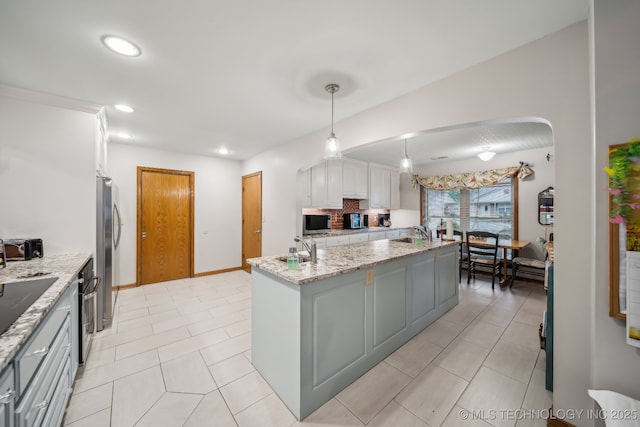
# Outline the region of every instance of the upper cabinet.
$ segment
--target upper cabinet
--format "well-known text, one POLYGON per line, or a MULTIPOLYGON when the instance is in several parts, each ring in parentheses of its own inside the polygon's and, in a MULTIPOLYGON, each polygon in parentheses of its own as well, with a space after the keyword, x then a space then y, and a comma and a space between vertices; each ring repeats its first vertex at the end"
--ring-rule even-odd
POLYGON ((302 206, 306 208, 342 208, 342 162, 333 160, 326 160, 314 166, 307 171, 298 173, 297 180, 297 186, 298 198, 302 206))
POLYGON ((342 162, 343 179, 342 184, 343 187, 342 192, 344 198, 357 199, 368 199, 368 164, 364 162, 344 158, 342 162))
POLYGON ((400 204, 399 193, 399 178, 397 170, 382 165, 369 164, 369 196, 368 201, 361 202, 360 207, 364 209, 381 209, 398 208, 400 204))
POLYGON ((306 170, 297 173, 297 195, 299 203, 303 208, 330 209, 341 209, 343 205, 343 198, 354 199, 360 199, 360 209, 400 209, 400 178, 398 170, 384 166, 371 164, 350 159, 326 160, 306 170))

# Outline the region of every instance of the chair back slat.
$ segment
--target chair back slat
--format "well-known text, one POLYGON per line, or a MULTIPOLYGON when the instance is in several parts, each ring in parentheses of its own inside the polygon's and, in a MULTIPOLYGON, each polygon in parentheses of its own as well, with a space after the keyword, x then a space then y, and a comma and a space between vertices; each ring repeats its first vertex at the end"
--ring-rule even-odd
POLYGON ((498 249, 498 243, 499 235, 496 233, 481 231, 468 231, 467 234, 466 244, 468 256, 471 258, 480 258, 493 259, 494 264, 497 257, 498 249))

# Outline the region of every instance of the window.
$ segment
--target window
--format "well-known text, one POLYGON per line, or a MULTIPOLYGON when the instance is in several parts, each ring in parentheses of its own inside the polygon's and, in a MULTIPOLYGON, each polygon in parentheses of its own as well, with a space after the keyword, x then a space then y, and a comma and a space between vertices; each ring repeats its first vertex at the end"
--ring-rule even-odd
POLYGON ((482 230, 500 234, 501 238, 517 238, 516 232, 517 216, 517 197, 513 197, 516 192, 517 180, 510 178, 495 185, 474 189, 448 190, 433 190, 423 188, 423 222, 432 230, 437 230, 439 226, 444 226, 448 218, 453 219, 454 229, 468 231, 482 230))

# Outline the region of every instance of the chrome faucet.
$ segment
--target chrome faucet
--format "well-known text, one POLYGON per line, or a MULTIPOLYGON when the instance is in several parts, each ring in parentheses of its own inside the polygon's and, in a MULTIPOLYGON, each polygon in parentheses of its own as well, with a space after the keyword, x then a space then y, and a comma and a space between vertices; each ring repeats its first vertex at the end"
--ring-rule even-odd
POLYGON ((298 236, 297 236, 293 238, 295 242, 300 242, 308 252, 310 256, 312 264, 313 263, 317 263, 317 245, 315 241, 312 240, 314 239, 308 239, 312 242, 310 244, 302 238, 298 236))
POLYGON ((421 225, 419 226, 414 226, 413 229, 415 231, 424 237, 424 239, 429 243, 433 242, 432 241, 432 235, 429 229, 421 225))

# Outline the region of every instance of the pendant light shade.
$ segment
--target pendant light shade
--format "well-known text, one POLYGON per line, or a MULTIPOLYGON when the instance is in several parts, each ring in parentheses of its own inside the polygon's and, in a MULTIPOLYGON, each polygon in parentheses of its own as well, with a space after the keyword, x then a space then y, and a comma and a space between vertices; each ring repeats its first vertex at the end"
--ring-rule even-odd
POLYGON ((482 152, 481 152, 477 155, 480 159, 484 161, 488 161, 494 157, 496 153, 491 151, 489 151, 490 147, 484 147, 482 152))
POLYGON ((333 130, 333 125, 334 117, 333 119, 334 107, 333 96, 341 87, 337 84, 329 84, 325 86, 325 91, 331 94, 331 132, 328 137, 325 144, 325 153, 324 158, 329 160, 340 159, 341 157, 341 151, 340 142, 336 136, 333 130))
POLYGON ((407 141, 405 138, 404 143, 404 155, 401 159, 400 166, 400 172, 403 173, 412 173, 413 171, 412 162, 408 155, 407 150, 407 141))

